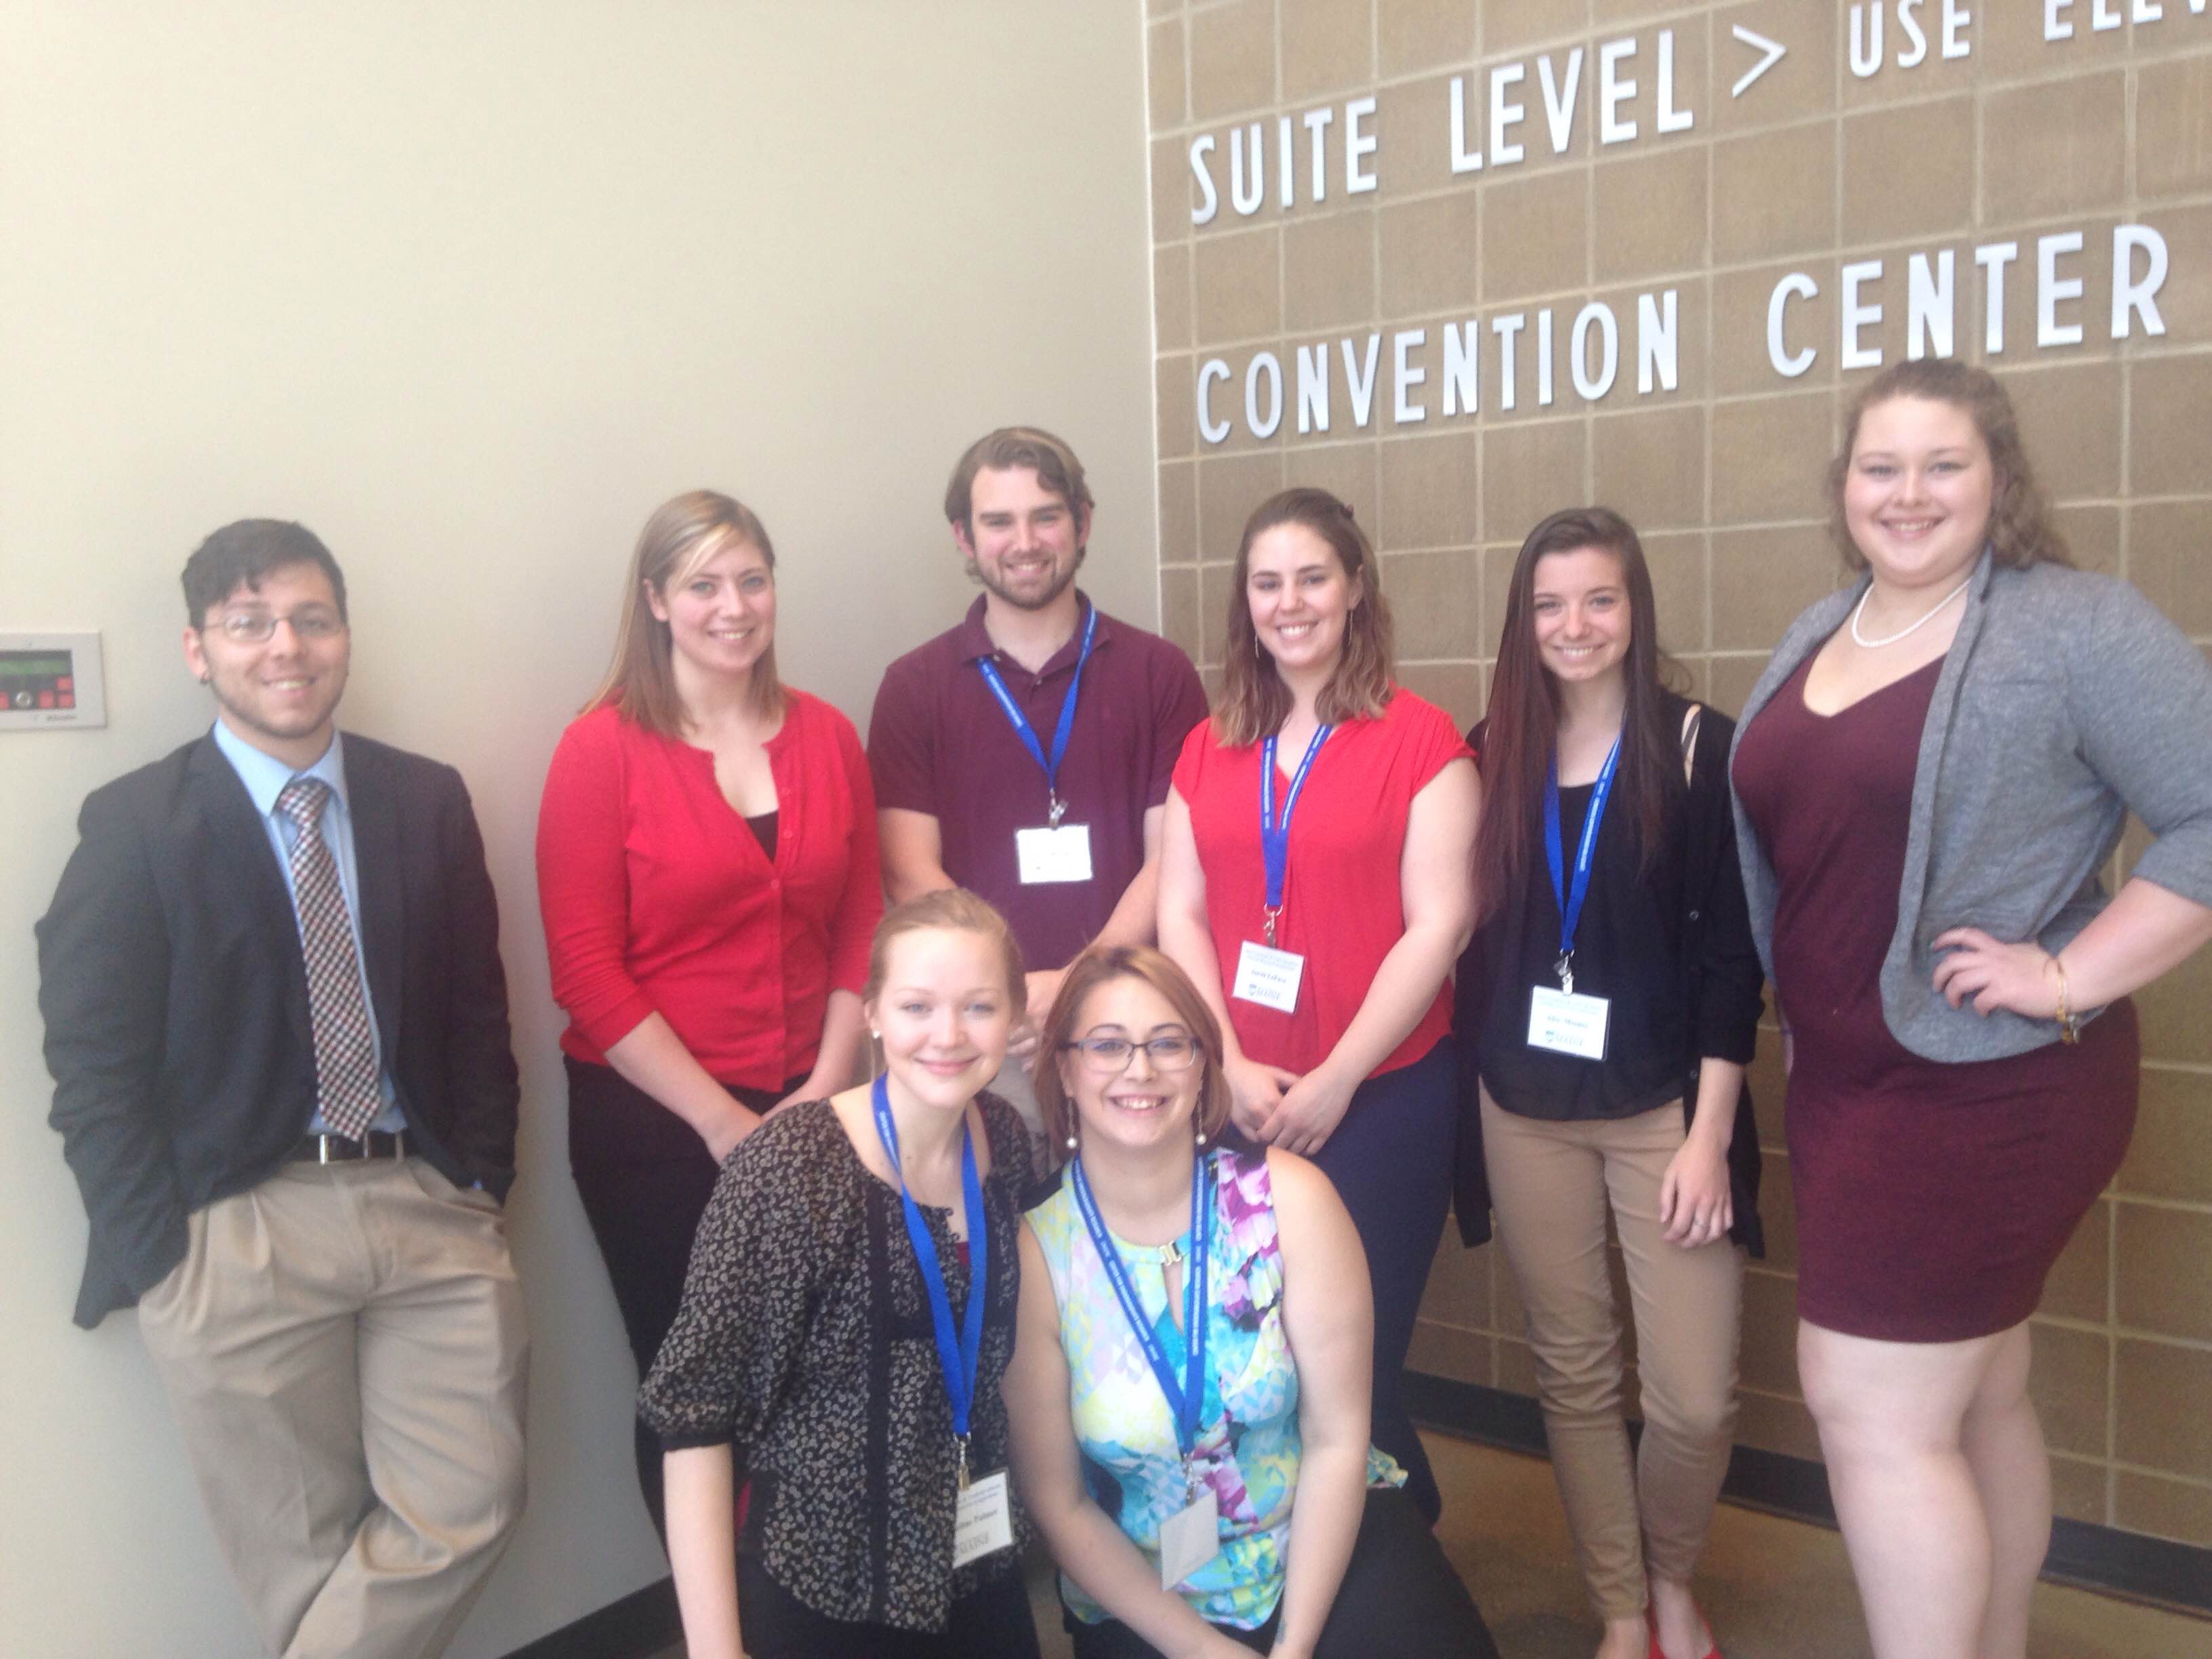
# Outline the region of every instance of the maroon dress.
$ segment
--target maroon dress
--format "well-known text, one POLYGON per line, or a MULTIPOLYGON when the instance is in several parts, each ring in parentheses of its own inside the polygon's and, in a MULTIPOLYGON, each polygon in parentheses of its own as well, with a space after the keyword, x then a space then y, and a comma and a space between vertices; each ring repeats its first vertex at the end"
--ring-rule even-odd
POLYGON ((2034 1311, 2047 1273, 2075 1227, 2118 1168, 2136 1116, 2139 1048, 2135 1008, 2124 999, 2084 1028, 2078 1046, 2053 1043, 2016 1056, 1966 1062, 1936 1062, 1911 1054, 1892 1036, 1882 1011, 1879 977, 1896 927, 1917 757, 1942 659, 1826 718, 1809 711, 1802 696, 1810 658, 1746 727, 1735 763, 1735 785, 1778 877, 1772 951, 1776 996, 1793 1045, 1784 1115, 1796 1215, 1800 1316, 1818 1326, 1860 1337, 1917 1342, 1957 1341, 2008 1329, 2034 1311))

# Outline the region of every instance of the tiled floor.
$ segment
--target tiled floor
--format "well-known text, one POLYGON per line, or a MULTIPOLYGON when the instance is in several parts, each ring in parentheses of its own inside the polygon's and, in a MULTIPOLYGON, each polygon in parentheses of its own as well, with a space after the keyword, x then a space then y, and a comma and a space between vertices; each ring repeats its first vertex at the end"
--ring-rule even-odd
MULTIPOLYGON (((1453 1560, 1468 1578, 1505 1659, 1589 1659, 1599 1632, 1584 1601, 1548 1463, 1433 1435, 1427 1441, 1448 1504, 1441 1532, 1453 1560)), ((1866 1659, 1869 1653, 1840 1538, 1826 1529, 1723 1505, 1700 1569, 1698 1593, 1729 1659, 1866 1659)), ((2039 1588, 2032 1659, 2212 1659, 2212 1624, 2046 1583, 2039 1588)), ((1066 1659, 1069 1651, 1048 1576, 1039 1572, 1032 1582, 1047 1659, 1066 1659)), ((680 1647, 659 1659, 683 1659, 680 1647)))

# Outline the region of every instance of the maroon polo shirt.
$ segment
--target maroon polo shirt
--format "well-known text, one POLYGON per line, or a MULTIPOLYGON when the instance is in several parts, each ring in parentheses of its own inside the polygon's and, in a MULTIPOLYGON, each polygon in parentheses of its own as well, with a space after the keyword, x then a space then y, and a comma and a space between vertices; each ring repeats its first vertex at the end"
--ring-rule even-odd
POLYGON ((1062 967, 1097 935, 1144 864, 1143 814, 1165 802, 1175 763, 1187 733, 1208 714, 1196 670, 1176 646, 1102 612, 1057 789, 1068 807, 1063 822, 1089 825, 1093 874, 1090 883, 1021 884, 1014 832, 1047 823, 1048 782, 978 669, 979 660, 990 657, 1048 754, 1080 650, 1082 617, 1071 640, 1036 675, 994 647, 982 623, 986 600, 978 597, 962 623, 893 662, 878 689, 869 729, 868 752, 878 807, 928 813, 939 821, 944 867, 955 881, 988 899, 1008 918, 1030 969, 1062 967))

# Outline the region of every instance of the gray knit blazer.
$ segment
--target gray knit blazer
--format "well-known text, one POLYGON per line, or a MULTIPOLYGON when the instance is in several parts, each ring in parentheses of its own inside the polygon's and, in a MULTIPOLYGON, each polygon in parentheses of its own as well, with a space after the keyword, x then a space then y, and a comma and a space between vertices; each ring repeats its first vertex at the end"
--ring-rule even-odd
MULTIPOLYGON (((1954 1062, 2018 1054, 2057 1039, 2055 1022, 1950 1007, 1932 988, 1933 939, 1953 927, 1973 926, 2008 942, 2033 939, 2055 953, 2109 902, 2100 876, 2132 809, 2156 837, 2130 873, 2212 907, 2212 665, 2162 613, 2123 581, 2061 566, 1997 568, 1986 552, 1971 580, 1965 613, 1940 673, 1919 744, 1897 927, 1880 978, 1887 1025, 1903 1046, 1926 1059, 1954 1062)), ((1736 743, 1783 684, 1844 621, 1868 583, 1865 580, 1814 604, 1790 627, 1746 702, 1736 743)), ((1778 882, 1769 856, 1738 799, 1734 810, 1754 939, 1771 980, 1778 882)))

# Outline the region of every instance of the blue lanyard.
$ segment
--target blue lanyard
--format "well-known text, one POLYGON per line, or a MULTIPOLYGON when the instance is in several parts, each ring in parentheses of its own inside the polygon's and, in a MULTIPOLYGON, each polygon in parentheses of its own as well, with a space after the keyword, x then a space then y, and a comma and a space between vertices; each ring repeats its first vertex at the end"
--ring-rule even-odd
POLYGON ((1187 1462, 1194 1453, 1204 1403, 1205 1365, 1204 1357, 1210 1241, 1213 1210, 1212 1167, 1206 1153, 1194 1158, 1192 1184, 1191 1255, 1185 1265, 1183 1336, 1187 1352, 1184 1375, 1179 1384, 1154 1325, 1147 1322, 1127 1269, 1099 1213, 1079 1155, 1071 1164, 1073 1194, 1108 1279, 1169 1405, 1182 1455, 1187 1462))
POLYGON ((1060 712, 1050 755, 1047 756, 1036 731, 1006 686, 994 663, 988 656, 977 659, 978 669, 1012 724, 1018 738, 1044 772, 1048 784, 1049 827, 1057 828, 1066 807, 1056 791, 1056 776, 1068 749, 1083 672, 1093 649, 1098 614, 1095 605, 1090 608, 1073 677, 1060 712))
POLYGON ((1578 842, 1571 889, 1567 888, 1563 873, 1563 838, 1556 754, 1548 765, 1545 799, 1546 851, 1551 880, 1560 917, 1560 953, 1556 967, 1565 992, 1573 994, 1572 958, 1579 921, 1588 895, 1598 832, 1617 769, 1621 738, 1617 736, 1595 781, 1578 842))
POLYGON ((987 1225, 971 1127, 963 1127, 963 1190, 969 1232, 970 1285, 960 1330, 956 1339, 949 1296, 934 1242, 901 1173, 896 1126, 890 1113, 886 1079, 878 1075, 872 1091, 877 1130, 895 1173, 900 1174, 900 1193, 905 1224, 929 1304, 939 1359, 951 1406, 953 1431, 959 1446, 961 1486, 967 1485, 966 1453, 978 1368, 988 1270, 987 1225))
POLYGON ((1271 948, 1275 945, 1277 924, 1283 905, 1287 866, 1291 819, 1313 763, 1333 728, 1323 725, 1317 728, 1294 775, 1284 801, 1279 822, 1275 818, 1276 738, 1271 734, 1262 744, 1260 793, 1260 823, 1266 882, 1265 919, 1266 942, 1271 948))

